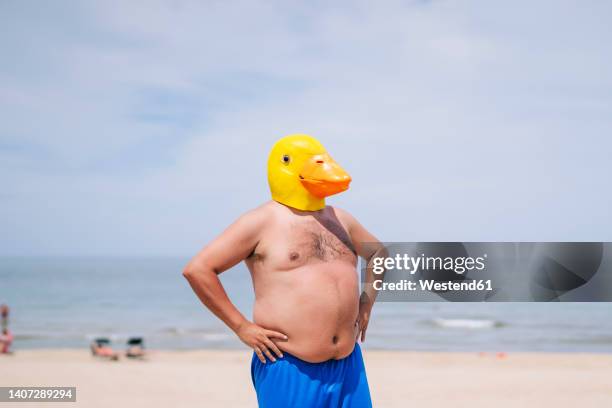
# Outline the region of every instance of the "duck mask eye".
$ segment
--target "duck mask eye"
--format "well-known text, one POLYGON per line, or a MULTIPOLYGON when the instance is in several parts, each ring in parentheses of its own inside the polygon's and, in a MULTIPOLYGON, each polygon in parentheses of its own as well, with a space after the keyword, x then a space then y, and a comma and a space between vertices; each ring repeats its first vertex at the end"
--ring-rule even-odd
POLYGON ((282 162, 285 164, 289 164, 290 162, 290 156, 285 154, 282 158, 282 162))

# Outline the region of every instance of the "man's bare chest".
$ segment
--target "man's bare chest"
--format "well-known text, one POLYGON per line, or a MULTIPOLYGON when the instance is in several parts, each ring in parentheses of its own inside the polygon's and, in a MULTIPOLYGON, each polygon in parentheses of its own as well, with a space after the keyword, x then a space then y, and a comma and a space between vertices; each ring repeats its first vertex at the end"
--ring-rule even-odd
POLYGON ((356 259, 355 250, 349 235, 338 221, 318 220, 302 220, 290 222, 277 228, 267 234, 261 253, 263 258, 279 266, 290 268, 313 262, 321 262, 344 261, 355 263, 356 259))

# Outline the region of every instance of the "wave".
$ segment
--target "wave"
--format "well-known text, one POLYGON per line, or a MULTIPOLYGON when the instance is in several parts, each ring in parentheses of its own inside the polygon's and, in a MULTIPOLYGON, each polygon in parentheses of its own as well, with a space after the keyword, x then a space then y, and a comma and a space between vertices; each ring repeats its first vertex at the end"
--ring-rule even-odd
POLYGON ((227 333, 222 333, 218 332, 220 333, 208 333, 204 334, 201 336, 204 340, 211 341, 224 341, 232 338, 234 337, 227 333))
POLYGON ((584 344, 603 345, 607 345, 612 344, 612 336, 607 336, 592 336, 591 337, 585 336, 570 338, 563 339, 559 339, 559 342, 569 344, 584 344))
POLYGON ((93 332, 57 331, 21 331, 14 333, 14 339, 22 341, 70 339, 75 340, 81 339, 89 342, 97 338, 105 337, 109 339, 113 342, 121 342, 133 337, 157 338, 162 337, 185 337, 198 338, 211 341, 218 341, 225 340, 232 337, 231 333, 221 330, 198 328, 190 328, 168 327, 160 330, 148 332, 141 332, 113 331, 107 329, 93 332))
POLYGON ((459 329, 489 329, 503 327, 505 324, 499 321, 488 319, 454 319, 440 318, 436 318, 431 320, 431 322, 434 326, 442 328, 459 329))
POLYGON ((15 341, 28 340, 35 340, 52 338, 54 337, 40 334, 16 334, 14 335, 14 339, 15 341))
POLYGON ((157 333, 161 333, 167 335, 175 335, 179 336, 186 335, 197 335, 209 333, 212 331, 202 328, 178 327, 166 327, 161 329, 157 330, 157 333))
POLYGON ((232 337, 229 333, 222 331, 218 331, 209 329, 197 328, 185 328, 171 327, 167 327, 157 332, 166 335, 176 336, 179 337, 184 336, 188 336, 195 337, 210 341, 220 341, 225 340, 232 337))
POLYGON ((63 339, 70 338, 74 339, 79 338, 87 338, 87 335, 76 334, 71 332, 16 332, 18 333, 13 332, 15 340, 44 340, 48 339, 52 340, 57 339, 63 339))

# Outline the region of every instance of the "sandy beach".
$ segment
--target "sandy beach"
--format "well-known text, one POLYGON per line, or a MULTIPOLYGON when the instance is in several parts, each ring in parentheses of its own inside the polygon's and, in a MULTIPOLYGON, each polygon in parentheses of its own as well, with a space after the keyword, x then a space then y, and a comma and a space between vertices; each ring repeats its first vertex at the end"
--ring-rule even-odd
MULTIPOLYGON (((446 407, 527 407, 604 407, 612 405, 612 355, 592 354, 545 354, 517 353, 504 355, 469 353, 429 353, 378 351, 365 351, 365 358, 375 407, 446 407)), ((21 350, 11 356, 0 356, 0 381, 2 386, 77 386, 77 403, 54 403, 53 407, 174 407, 256 407, 256 400, 249 374, 250 354, 246 351, 150 351, 147 361, 102 361, 92 358, 86 350, 21 350)), ((2 406, 28 407, 41 405, 33 403, 2 403, 2 406)))

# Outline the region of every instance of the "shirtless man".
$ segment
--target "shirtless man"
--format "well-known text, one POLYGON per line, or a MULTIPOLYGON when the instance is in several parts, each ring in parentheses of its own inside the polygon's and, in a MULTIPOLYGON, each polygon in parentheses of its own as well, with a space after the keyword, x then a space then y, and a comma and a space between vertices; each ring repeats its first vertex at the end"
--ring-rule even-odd
POLYGON ((331 158, 319 142, 307 135, 292 135, 279 140, 272 149, 268 163, 268 176, 273 200, 245 214, 195 256, 184 270, 184 275, 202 302, 231 329, 247 345, 254 350, 251 371, 260 407, 372 407, 358 339, 364 340, 375 295, 371 289, 360 294, 356 268, 358 255, 369 261, 375 254, 373 246, 362 244, 379 242, 347 212, 325 205, 324 197, 346 190, 351 179, 331 158), (244 317, 229 299, 217 275, 244 260, 250 271, 255 293, 253 323, 244 317))

